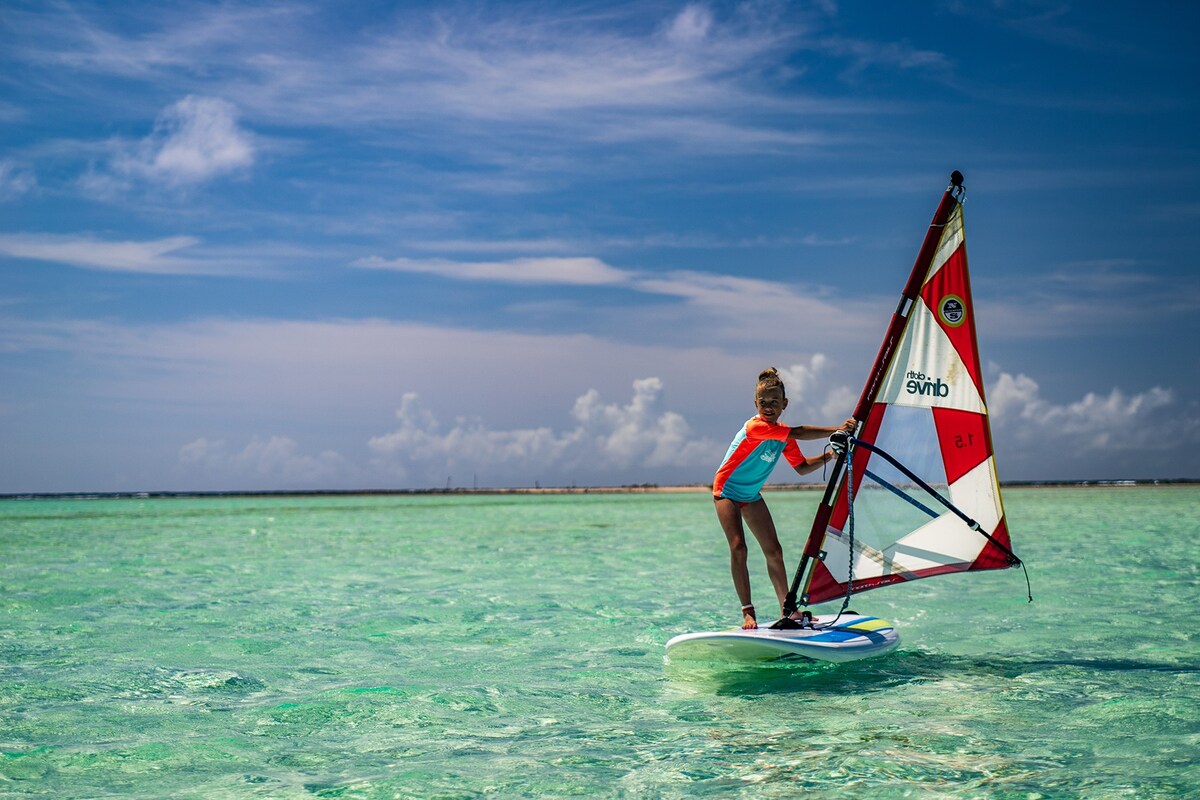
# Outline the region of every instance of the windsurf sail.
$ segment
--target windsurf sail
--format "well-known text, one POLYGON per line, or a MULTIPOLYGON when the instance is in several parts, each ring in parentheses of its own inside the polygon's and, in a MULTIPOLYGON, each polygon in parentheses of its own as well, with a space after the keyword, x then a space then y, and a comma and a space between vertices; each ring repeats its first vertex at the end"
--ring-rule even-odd
POLYGON ((891 584, 949 573, 1007 568, 1021 564, 1012 549, 1001 499, 979 355, 964 236, 962 175, 956 171, 940 202, 854 412, 856 429, 835 464, 784 608, 790 613, 799 602, 807 606, 891 584))

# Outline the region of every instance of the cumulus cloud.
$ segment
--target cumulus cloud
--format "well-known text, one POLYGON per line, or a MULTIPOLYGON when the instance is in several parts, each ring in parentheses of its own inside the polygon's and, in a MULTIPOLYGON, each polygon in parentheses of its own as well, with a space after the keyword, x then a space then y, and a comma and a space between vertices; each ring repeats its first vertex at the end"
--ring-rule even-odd
POLYGON ((818 384, 821 374, 829 362, 824 354, 819 353, 813 355, 807 364, 796 364, 789 367, 780 369, 780 377, 784 382, 790 400, 810 398, 818 384))
POLYGON ((793 424, 837 425, 850 416, 857 401, 859 392, 843 384, 830 384, 831 359, 823 353, 816 353, 805 363, 794 364, 779 370, 785 385, 789 399, 788 420, 793 424))
POLYGON ((712 461, 717 443, 695 437, 683 415, 661 408, 662 380, 652 377, 633 381, 633 396, 627 404, 607 403, 594 388, 576 399, 571 415, 576 424, 569 430, 557 431, 549 427, 490 430, 481 419, 460 417, 445 425, 433 412, 423 406, 417 393, 406 393, 396 414, 400 427, 368 441, 380 465, 408 480, 434 486, 443 475, 471 473, 495 476, 497 480, 533 482, 537 477, 559 484, 572 482, 571 477, 592 480, 612 475, 637 476, 639 468, 648 470, 665 467, 689 467, 712 461))
POLYGON ((192 185, 248 168, 254 163, 255 149, 252 136, 239 126, 237 110, 231 103, 218 98, 189 95, 163 111, 156 121, 153 132, 135 145, 121 148, 110 164, 116 176, 141 179, 170 186, 192 185))
POLYGON ((316 456, 301 453, 297 441, 283 436, 273 436, 266 438, 255 437, 240 451, 231 451, 223 440, 196 439, 180 448, 179 461, 184 467, 197 469, 200 473, 210 478, 217 476, 244 486, 246 481, 261 481, 263 486, 310 487, 322 487, 342 476, 348 467, 346 460, 335 451, 325 451, 316 456))
POLYGON ((1052 403, 1041 397, 1038 383, 1024 374, 1001 373, 989 391, 989 409, 994 424, 1006 436, 1023 443, 1050 442, 1086 453, 1126 453, 1148 449, 1161 450, 1176 447, 1181 441, 1200 439, 1200 419, 1181 417, 1177 412, 1174 394, 1170 389, 1156 387, 1130 395, 1115 387, 1106 395, 1089 392, 1080 400, 1062 404, 1052 403))

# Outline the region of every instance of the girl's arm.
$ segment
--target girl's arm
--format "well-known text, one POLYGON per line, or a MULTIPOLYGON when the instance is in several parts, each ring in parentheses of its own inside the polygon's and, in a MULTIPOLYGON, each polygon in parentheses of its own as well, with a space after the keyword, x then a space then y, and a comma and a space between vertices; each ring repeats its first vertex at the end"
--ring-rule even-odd
POLYGON ((795 471, 800 475, 805 475, 815 471, 823 466, 836 456, 831 450, 827 450, 817 455, 806 457, 804 462, 794 467, 795 471))
POLYGON ((833 433, 839 430, 849 432, 853 430, 855 423, 854 419, 848 419, 841 426, 835 427, 827 427, 804 425, 790 428, 788 436, 789 439, 808 440, 816 440, 826 438, 833 433))

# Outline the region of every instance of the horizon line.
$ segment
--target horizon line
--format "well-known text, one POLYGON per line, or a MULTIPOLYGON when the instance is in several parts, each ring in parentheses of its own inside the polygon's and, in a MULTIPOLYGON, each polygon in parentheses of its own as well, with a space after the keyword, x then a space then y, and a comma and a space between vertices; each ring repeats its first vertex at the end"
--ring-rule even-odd
MULTIPOLYGON (((424 495, 577 494, 664 493, 697 492, 712 489, 709 484, 676 484, 664 485, 646 483, 615 486, 584 486, 481 488, 367 489, 306 489, 236 490, 75 491, 71 492, 0 492, 0 500, 83 499, 155 499, 223 497, 385 496, 424 495)), ((1106 488, 1128 487, 1200 485, 1200 478, 1173 478, 1163 479, 1018 480, 1000 482, 1000 487, 1019 488, 1090 487, 1106 488)), ((808 491, 825 489, 824 483, 780 483, 764 485, 764 491, 808 491)))

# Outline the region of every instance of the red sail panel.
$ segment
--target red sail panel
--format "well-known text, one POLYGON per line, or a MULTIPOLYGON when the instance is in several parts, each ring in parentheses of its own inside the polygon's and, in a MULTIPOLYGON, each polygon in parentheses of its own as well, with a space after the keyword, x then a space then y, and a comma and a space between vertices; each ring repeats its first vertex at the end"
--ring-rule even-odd
POLYGON ((952 253, 943 266, 932 275, 922 289, 921 297, 963 361, 978 391, 982 395, 981 373, 974 332, 974 312, 968 277, 965 242, 952 253))
POLYGON ((955 409, 934 407, 932 411, 942 458, 946 473, 947 483, 953 484, 966 474, 977 467, 992 455, 991 445, 986 416, 977 413, 955 409))
MULTIPOLYGON (((815 604, 842 597, 846 592, 846 586, 833 577, 823 563, 817 562, 814 567, 806 601, 811 604, 815 604)), ((854 582, 853 592, 863 591, 887 585, 903 582, 909 578, 898 575, 887 575, 854 582)))
MULTIPOLYGON (((969 570, 979 570, 1004 569, 1013 566, 1012 558, 994 543, 989 541, 987 545, 975 560, 969 570)), ((998 526, 991 534, 992 538, 1011 551, 1011 543, 1005 519, 1001 519, 998 526)))

